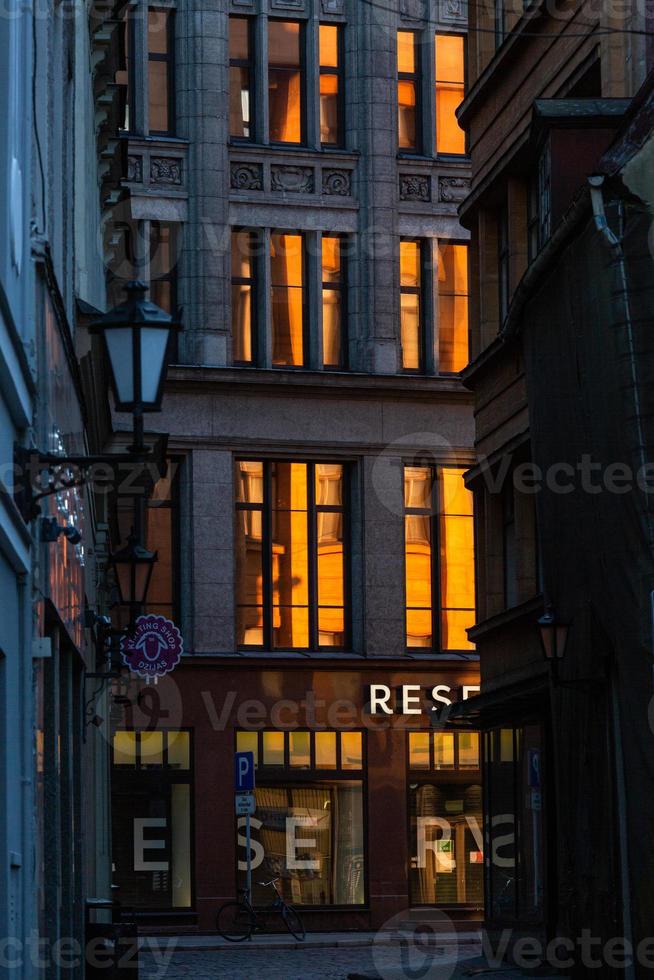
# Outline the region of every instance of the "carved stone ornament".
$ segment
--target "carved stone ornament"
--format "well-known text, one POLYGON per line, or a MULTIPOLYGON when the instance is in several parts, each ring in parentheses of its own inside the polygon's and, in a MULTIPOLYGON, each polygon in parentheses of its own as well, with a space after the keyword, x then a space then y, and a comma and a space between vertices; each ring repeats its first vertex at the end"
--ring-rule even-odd
POLYGON ((454 203, 458 204, 464 201, 467 196, 469 191, 470 183, 467 178, 459 177, 439 177, 439 201, 446 203, 454 203))
POLYGON ((322 171, 322 191, 323 195, 343 196, 351 196, 351 171, 330 169, 322 171))
POLYGON ((173 184, 180 185, 182 182, 182 162, 180 158, 160 157, 152 157, 150 161, 150 182, 156 184, 173 184))
POLYGON ((401 18, 414 21, 421 21, 425 19, 426 14, 425 9, 424 0, 401 0, 400 5, 401 18))
POLYGON ((230 169, 230 183, 232 189, 241 190, 263 190, 263 181, 262 166, 259 164, 241 163, 232 163, 230 169))
POLYGON ((131 182, 137 182, 141 183, 143 179, 143 158, 139 155, 128 155, 127 174, 127 180, 131 182))
POLYGON ((440 0, 439 13, 439 17, 440 21, 446 23, 467 24, 468 14, 468 5, 467 0, 440 0))
POLYGON ((321 0, 322 12, 326 15, 343 15, 345 11, 345 0, 321 0))
POLYGON ((271 166, 271 187, 273 191, 310 194, 314 192, 314 173, 313 169, 309 167, 289 166, 280 166, 271 166))
POLYGON ((231 0, 232 6, 236 7, 247 8, 254 8, 254 0, 231 0))
POLYGON ((423 175, 401 174, 399 179, 400 197, 400 201, 406 201, 429 202, 431 199, 431 186, 430 177, 423 175))
POLYGON ((270 0, 270 6, 274 9, 285 9, 304 10, 304 0, 270 0))

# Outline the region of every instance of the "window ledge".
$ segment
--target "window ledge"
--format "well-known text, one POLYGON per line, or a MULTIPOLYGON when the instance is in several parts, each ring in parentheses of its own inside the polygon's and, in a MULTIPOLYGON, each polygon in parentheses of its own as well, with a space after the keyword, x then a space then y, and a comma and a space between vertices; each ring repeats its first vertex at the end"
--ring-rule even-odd
POLYGON ((390 395, 403 398, 448 399, 453 397, 471 402, 473 395, 464 386, 459 376, 436 376, 416 375, 409 378, 405 375, 380 375, 351 372, 317 371, 309 369, 292 370, 236 367, 212 367, 200 365, 174 365, 168 371, 167 390, 186 390, 188 383, 196 387, 203 384, 215 391, 215 385, 240 386, 254 390, 267 389, 277 391, 281 386, 289 391, 293 389, 320 396, 343 397, 354 395, 371 397, 390 395))

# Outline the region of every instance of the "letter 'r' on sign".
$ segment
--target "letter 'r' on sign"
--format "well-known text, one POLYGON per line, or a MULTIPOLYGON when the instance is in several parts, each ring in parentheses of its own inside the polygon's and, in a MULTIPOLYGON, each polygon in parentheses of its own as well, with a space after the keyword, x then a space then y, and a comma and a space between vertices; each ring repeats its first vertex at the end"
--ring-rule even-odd
POLYGON ((255 786, 255 779, 254 756, 253 752, 237 752, 235 755, 235 768, 234 785, 236 793, 250 792, 254 790, 255 786))

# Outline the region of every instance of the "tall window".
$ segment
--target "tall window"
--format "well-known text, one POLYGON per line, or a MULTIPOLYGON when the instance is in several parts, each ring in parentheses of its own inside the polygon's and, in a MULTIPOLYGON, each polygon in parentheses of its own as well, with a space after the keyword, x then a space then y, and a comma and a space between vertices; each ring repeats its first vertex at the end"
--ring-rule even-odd
POLYGON ((304 83, 301 52, 302 27, 299 22, 270 20, 268 26, 269 56, 268 87, 269 91, 269 137, 271 142, 299 144, 303 142, 303 109, 304 83))
POLYGON ((251 55, 251 20, 243 17, 229 17, 229 43, 230 77, 229 106, 230 136, 237 139, 253 139, 251 107, 253 106, 251 89, 253 78, 253 69, 251 55))
POLYGON ((128 12, 130 8, 126 5, 123 9, 121 16, 122 46, 123 67, 117 70, 115 76, 115 83, 120 89, 122 98, 121 103, 121 120, 118 128, 128 133, 130 129, 130 102, 132 97, 130 81, 130 43, 131 27, 128 12))
MULTIPOLYGON (((236 751, 254 751, 257 769, 256 814, 251 820, 252 842, 251 858, 254 875, 253 891, 255 905, 269 900, 269 890, 255 883, 259 880, 279 875, 278 885, 287 901, 301 906, 362 905, 365 899, 365 865, 363 813, 364 739, 361 731, 237 731, 236 751)), ((245 886, 246 860, 245 817, 237 820, 239 884, 245 886)))
POLYGON ((422 251, 421 242, 414 240, 401 240, 400 245, 400 303, 401 325, 402 367, 406 371, 419 371, 423 368, 424 349, 422 319, 423 298, 422 293, 422 251))
POLYGON ((180 227, 178 223, 158 221, 150 221, 150 299, 171 315, 175 317, 177 309, 177 257, 178 253, 177 238, 180 227))
POLYGON ((345 340, 343 333, 345 318, 345 301, 344 260, 342 253, 342 239, 338 236, 322 236, 322 306, 323 338, 323 367, 328 368, 343 368, 345 360, 345 340))
POLYGON ((341 103, 341 29, 336 25, 321 24, 319 28, 320 115, 320 134, 321 144, 327 146, 340 146, 342 142, 341 103))
POLYGON ((465 134, 459 125, 455 114, 464 97, 464 40, 462 36, 437 34, 435 40, 435 76, 436 134, 436 153, 441 154, 466 154, 465 134))
POLYGON ((425 732, 409 732, 409 756, 410 784, 409 807, 411 868, 409 874, 412 905, 431 905, 439 903, 480 906, 483 902, 483 849, 482 796, 479 772, 479 736, 477 732, 443 733, 425 732))
POLYGON ((174 12, 168 9, 152 8, 148 12, 148 58, 149 128, 150 133, 168 135, 174 132, 174 82, 173 61, 174 39, 174 12))
POLYGON ((469 350, 468 300, 468 247, 463 244, 447 244, 439 243, 438 266, 438 299, 439 307, 438 326, 439 348, 439 373, 458 373, 467 365, 469 350))
POLYGON ((186 909, 192 906, 191 815, 192 775, 191 733, 187 731, 146 731, 117 730, 112 738, 112 854, 115 882, 120 889, 121 899, 142 910, 160 910, 186 909))
POLYGON ((419 125, 418 104, 419 78, 418 51, 415 32, 409 31, 398 31, 397 37, 398 99, 398 145, 401 150, 417 151, 419 144, 419 125))
POLYGON ((474 551, 472 495, 464 486, 463 470, 449 467, 406 466, 404 472, 405 511, 406 647, 442 651, 471 649, 474 645, 468 640, 466 629, 472 626, 475 618, 474 585, 474 551))
POLYGON ((272 233, 271 238, 272 341, 273 352, 272 357, 274 366, 298 367, 304 365, 304 240, 302 234, 272 233))
POLYGON ((341 464, 243 460, 236 464, 236 493, 237 523, 236 546, 237 640, 239 647, 290 650, 297 649, 346 648, 346 603, 347 546, 345 528, 345 505, 344 468, 341 464))
POLYGON ((256 234, 246 230, 236 230, 232 232, 231 247, 231 290, 233 362, 239 364, 252 364, 255 359, 255 276, 254 271, 256 234))
POLYGON ((504 321, 508 312, 510 301, 510 266, 508 209, 505 203, 497 213, 498 257, 498 309, 500 326, 504 321))

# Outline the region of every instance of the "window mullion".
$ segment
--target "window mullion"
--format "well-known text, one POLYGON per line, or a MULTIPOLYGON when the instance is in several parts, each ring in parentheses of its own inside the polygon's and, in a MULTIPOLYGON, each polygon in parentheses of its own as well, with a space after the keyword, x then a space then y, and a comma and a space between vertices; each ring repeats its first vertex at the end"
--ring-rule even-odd
POLYGON ((322 232, 305 232, 305 250, 306 262, 305 291, 307 311, 308 333, 308 345, 305 363, 314 370, 321 370, 323 366, 323 326, 322 293, 322 232))
POLYGON ((304 112, 305 137, 304 142, 310 148, 320 150, 321 146, 320 133, 320 82, 320 72, 312 69, 319 64, 319 21, 318 14, 316 9, 318 5, 314 5, 314 12, 311 18, 305 23, 304 42, 301 49, 301 64, 303 61, 303 83, 305 87, 304 112), (307 66, 311 66, 311 70, 306 70, 307 66))
POLYGON ((261 288, 256 289, 257 316, 256 318, 257 336, 258 366, 264 368, 271 368, 273 358, 272 335, 272 300, 271 291, 272 287, 271 270, 271 235, 270 228, 262 229, 261 238, 261 254, 256 261, 256 268, 261 288))
POLYGON ((437 287, 438 265, 438 244, 436 239, 430 238, 423 242, 423 266, 422 271, 423 293, 423 321, 424 365, 425 373, 430 374, 438 373, 439 366, 438 339, 438 294, 437 287))
POLYGON ((268 17, 264 14, 260 14, 255 18, 253 59, 254 65, 254 77, 253 82, 255 111, 254 116, 254 142, 267 144, 269 140, 268 67, 269 60, 268 53, 268 17))
POLYGON ((272 504, 272 483, 271 470, 272 464, 267 460, 264 464, 264 487, 262 524, 263 522, 262 537, 265 546, 262 557, 263 573, 263 608, 264 650, 273 651, 273 638, 272 634, 273 612, 272 557, 273 533, 272 504))
POLYGON ((431 512, 432 532, 432 647, 435 652, 440 653, 442 649, 441 636, 442 610, 441 587, 441 560, 440 537, 440 514, 436 503, 440 498, 440 468, 433 468, 431 512))
POLYGON ((307 509, 308 527, 309 575, 309 648, 316 651, 319 647, 318 622, 318 603, 319 599, 318 588, 317 523, 317 510, 315 502, 315 463, 308 464, 307 483, 308 505, 307 509))

